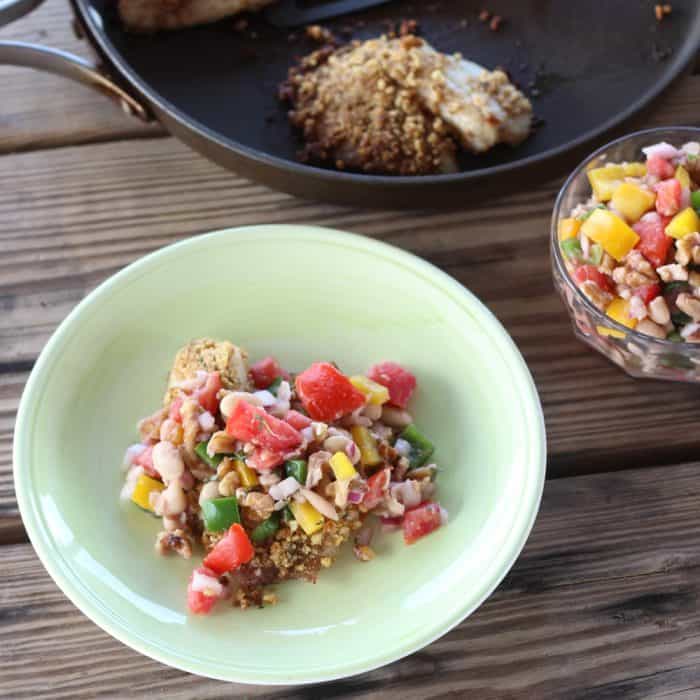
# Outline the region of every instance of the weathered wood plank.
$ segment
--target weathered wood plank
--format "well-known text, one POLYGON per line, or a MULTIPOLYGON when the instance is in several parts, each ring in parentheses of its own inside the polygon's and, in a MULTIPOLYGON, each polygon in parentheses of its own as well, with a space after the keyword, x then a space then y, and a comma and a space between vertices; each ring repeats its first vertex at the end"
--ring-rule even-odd
POLYGON ((28 376, 28 372, 11 372, 9 373, 0 373, 0 544, 23 541, 26 537, 18 512, 14 491, 12 472, 12 441, 15 418, 22 389, 28 376))
POLYGON ((0 645, 0 675, 4 680, 3 691, 12 698, 144 697, 150 695, 183 700, 241 696, 306 700, 313 698, 413 699, 458 697, 571 699, 654 698, 676 693, 690 698, 700 683, 700 578, 700 525, 696 516, 700 487, 700 463, 564 479, 547 482, 540 516, 520 561, 493 597, 473 616, 448 635, 421 652, 388 667, 346 681, 304 688, 271 689, 227 685, 174 671, 142 657, 108 637, 74 609, 45 574, 29 545, 0 546, 0 635, 12 643, 0 645), (41 673, 37 673, 37 659, 41 659, 41 673))
MULTIPOLYGON (((106 97, 86 87, 60 77, 22 68, 2 66, 0 70, 0 84, 2 88, 2 99, 0 103, 0 153, 13 151, 51 147, 68 144, 160 134, 163 130, 158 126, 148 126, 125 114, 106 97)), ((75 36, 71 27, 72 15, 67 0, 47 0, 43 5, 26 17, 0 29, 0 40, 26 41, 62 49, 84 57, 92 55, 89 46, 75 36)))

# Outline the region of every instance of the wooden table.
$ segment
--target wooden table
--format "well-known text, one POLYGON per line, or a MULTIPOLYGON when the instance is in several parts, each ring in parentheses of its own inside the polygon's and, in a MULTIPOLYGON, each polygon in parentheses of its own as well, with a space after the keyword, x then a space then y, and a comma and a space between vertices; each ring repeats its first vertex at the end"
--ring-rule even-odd
MULTIPOLYGON (((700 462, 695 463, 700 395, 693 386, 634 381, 575 341, 561 303, 553 292, 548 257, 549 218, 559 180, 457 212, 366 211, 300 201, 224 172, 153 127, 141 126, 83 87, 37 73, 0 68, 0 642, 0 698, 162 697, 198 700, 223 697, 308 698, 558 698, 589 700, 596 698, 700 697, 700 462), (266 222, 301 222, 327 225, 376 237, 417 253, 449 272, 489 305, 518 343, 535 377, 543 403, 548 433, 548 480, 538 521, 522 556, 497 592, 466 622, 426 649, 390 666, 346 681, 311 687, 276 689, 238 686, 202 679, 158 664, 118 643, 75 610, 46 574, 23 531, 13 491, 10 456, 15 413, 24 383, 43 344, 68 311, 92 288, 121 267, 156 248, 197 233, 222 227, 266 222)), ((0 32, 0 37, 39 41, 79 52, 87 51, 73 36, 65 1, 50 0, 40 10, 0 32)), ((700 75, 684 77, 634 126, 700 124, 700 75)))

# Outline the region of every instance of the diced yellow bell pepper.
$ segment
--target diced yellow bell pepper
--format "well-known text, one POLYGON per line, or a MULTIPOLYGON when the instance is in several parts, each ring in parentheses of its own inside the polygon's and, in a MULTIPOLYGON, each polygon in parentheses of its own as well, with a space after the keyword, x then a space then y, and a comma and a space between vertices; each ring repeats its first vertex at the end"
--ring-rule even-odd
POLYGON ((135 504, 144 509, 153 512, 153 509, 150 503, 150 494, 153 492, 160 492, 165 489, 165 485, 161 482, 142 473, 138 478, 133 493, 132 491, 131 499, 135 504))
POLYGON ((635 162, 631 163, 617 164, 611 164, 601 167, 589 170, 587 174, 590 183, 595 197, 602 202, 606 202, 611 199, 616 188, 625 177, 643 177, 646 173, 646 167, 643 163, 635 162))
POLYGON ((676 170, 674 176, 680 183, 683 187, 690 188, 691 184, 691 180, 690 176, 688 172, 684 167, 679 165, 676 170))
POLYGON ((358 475, 352 463, 346 454, 342 452, 336 452, 329 461, 335 475, 336 479, 341 480, 351 479, 358 475))
POLYGON ((371 467, 376 466, 382 462, 382 458, 377 449, 376 441, 369 431, 365 426, 356 425, 351 427, 351 433, 354 441, 357 445, 360 451, 361 459, 361 463, 363 467, 371 467))
POLYGON ((559 242, 573 238, 577 235, 582 223, 580 220, 573 218, 565 218, 560 220, 558 226, 558 234, 559 242))
POLYGON ((656 198, 655 194, 633 183, 623 182, 615 190, 612 197, 611 203, 615 210, 622 214, 628 223, 636 223, 642 216, 646 212, 653 207, 656 198))
POLYGON ((595 209, 592 213, 582 224, 581 231, 590 239, 600 244, 606 252, 618 261, 622 260, 629 251, 633 249, 639 240, 639 236, 620 217, 605 209, 595 209))
POLYGON ((696 212, 692 207, 688 207, 674 216, 665 229, 665 233, 670 236, 677 239, 681 239, 693 232, 700 232, 700 218, 696 212))
POLYGON ((350 382, 361 392, 366 396, 369 403, 376 405, 381 405, 385 403, 389 400, 389 393, 388 388, 362 375, 350 376, 350 382))
POLYGON ((259 485, 257 474, 253 469, 249 467, 241 460, 235 460, 234 463, 235 469, 239 476, 242 486, 248 488, 259 485))
POLYGON ((323 515, 308 502, 300 503, 293 501, 290 504, 290 508, 295 518, 306 534, 311 535, 318 531, 323 527, 324 521, 323 515))
MULTIPOLYGON (((629 315, 629 301, 618 297, 614 299, 608 306, 606 310, 606 315, 620 324, 628 328, 634 329, 637 324, 637 320, 629 315)), ((620 338, 624 337, 624 333, 616 330, 603 327, 597 329, 600 334, 620 338)))

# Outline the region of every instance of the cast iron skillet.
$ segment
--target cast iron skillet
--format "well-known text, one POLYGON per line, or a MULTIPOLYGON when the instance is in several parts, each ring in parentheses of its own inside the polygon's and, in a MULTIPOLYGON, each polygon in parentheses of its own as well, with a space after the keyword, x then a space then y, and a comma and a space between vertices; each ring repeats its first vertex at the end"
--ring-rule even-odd
MULTIPOLYGON (((517 148, 499 147, 486 156, 463 156, 458 174, 420 177, 384 177, 333 171, 298 163, 295 155, 301 144, 286 120, 285 108, 275 96, 293 58, 317 48, 312 41, 267 24, 262 16, 252 16, 245 32, 234 30, 235 18, 204 27, 153 35, 134 35, 123 30, 116 13, 116 0, 71 0, 78 22, 113 80, 98 75, 88 64, 50 50, 0 42, 0 61, 33 66, 69 74, 113 94, 134 113, 159 120, 170 132, 207 157, 250 178, 299 196, 362 205, 421 207, 463 202, 471 194, 528 178, 528 184, 573 149, 588 144, 646 105, 684 69, 700 46, 700 4, 693 0, 675 0, 672 14, 659 23, 654 19, 654 3, 613 0, 603 3, 573 3, 550 0, 495 0, 486 7, 506 20, 496 33, 477 18, 484 0, 435 0, 394 2, 326 23, 333 31, 350 30, 354 38, 366 38, 386 31, 387 22, 411 18, 419 21, 421 32, 439 51, 458 51, 487 67, 503 66, 532 99, 540 124, 530 139, 517 148)), ((0 0, 0 11, 13 18, 42 0, 0 0)))

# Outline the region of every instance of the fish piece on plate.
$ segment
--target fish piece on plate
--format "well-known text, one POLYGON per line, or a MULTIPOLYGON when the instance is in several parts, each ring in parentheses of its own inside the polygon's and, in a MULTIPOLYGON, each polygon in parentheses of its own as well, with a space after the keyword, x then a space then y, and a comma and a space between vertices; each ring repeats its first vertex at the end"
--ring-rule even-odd
POLYGON ((119 13, 127 28, 137 31, 148 32, 166 29, 179 29, 185 27, 213 22, 241 12, 258 10, 276 0, 119 0, 119 13))
POLYGON ((196 377, 199 370, 208 373, 219 372, 222 387, 231 390, 247 390, 250 386, 248 374, 248 356, 246 352, 229 341, 217 341, 207 338, 192 341, 177 352, 169 375, 167 390, 164 400, 164 404, 169 404, 173 397, 179 390, 181 384, 196 377))
POLYGON ((309 161, 333 165, 340 169, 362 170, 366 172, 405 175, 453 172, 457 170, 456 153, 459 146, 475 153, 483 153, 499 143, 517 145, 531 133, 532 107, 528 99, 512 84, 502 70, 490 71, 457 55, 449 56, 436 51, 426 41, 414 36, 392 39, 384 37, 351 44, 340 49, 324 48, 302 59, 299 65, 292 68, 280 94, 291 102, 290 121, 302 130, 306 145, 302 157, 309 161))

